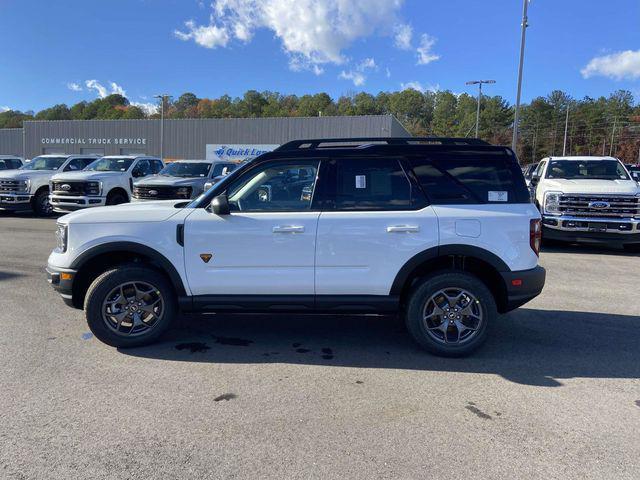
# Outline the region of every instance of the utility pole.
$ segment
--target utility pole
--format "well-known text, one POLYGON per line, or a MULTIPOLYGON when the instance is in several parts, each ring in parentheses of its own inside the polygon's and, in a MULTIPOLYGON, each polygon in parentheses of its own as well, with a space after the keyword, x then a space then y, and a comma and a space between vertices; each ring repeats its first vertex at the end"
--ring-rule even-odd
POLYGON ((569 111, 569 105, 567 105, 566 117, 565 122, 564 138, 563 147, 563 156, 567 155, 566 154, 567 138, 568 131, 569 111))
POLYGON ((165 102, 173 96, 166 94, 162 94, 160 95, 155 95, 154 98, 160 99, 161 103, 161 111, 160 134, 160 157, 163 162, 164 160, 164 112, 165 102))
POLYGON ((613 146, 614 141, 614 137, 617 123, 617 117, 615 117, 612 131, 610 149, 609 156, 612 156, 613 154, 613 150, 614 144, 613 146))
POLYGON ((523 8, 521 37, 520 54, 518 73, 517 94, 514 115, 512 146, 512 150, 515 152, 517 147, 518 133, 519 110, 520 106, 522 81, 522 80, 525 46, 526 34, 526 29, 528 26, 528 6, 529 0, 523 0, 523 8))
POLYGON ((478 92, 477 109, 475 131, 475 138, 479 138, 480 113, 481 102, 482 96, 482 84, 494 84, 497 82, 494 80, 475 80, 466 82, 466 85, 475 85, 477 84, 479 88, 478 92))

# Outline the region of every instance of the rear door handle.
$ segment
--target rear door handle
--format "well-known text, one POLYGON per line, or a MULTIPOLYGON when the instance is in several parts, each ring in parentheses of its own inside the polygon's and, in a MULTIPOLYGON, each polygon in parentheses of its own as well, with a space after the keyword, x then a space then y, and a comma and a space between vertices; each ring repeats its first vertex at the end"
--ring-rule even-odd
POLYGON ((306 230, 304 226, 296 225, 277 225, 279 226, 274 226, 272 230, 273 233, 302 233, 306 230))
POLYGON ((418 232, 420 231, 420 227, 416 225, 393 225, 387 227, 387 233, 413 233, 418 232))

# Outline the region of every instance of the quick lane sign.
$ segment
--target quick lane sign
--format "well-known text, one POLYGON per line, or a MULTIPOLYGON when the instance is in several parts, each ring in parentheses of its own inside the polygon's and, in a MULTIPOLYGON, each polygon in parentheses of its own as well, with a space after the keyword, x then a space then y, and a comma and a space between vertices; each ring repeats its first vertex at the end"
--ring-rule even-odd
POLYGON ((249 160, 265 153, 270 152, 280 146, 277 144, 208 144, 206 147, 206 160, 213 160, 236 161, 249 160))

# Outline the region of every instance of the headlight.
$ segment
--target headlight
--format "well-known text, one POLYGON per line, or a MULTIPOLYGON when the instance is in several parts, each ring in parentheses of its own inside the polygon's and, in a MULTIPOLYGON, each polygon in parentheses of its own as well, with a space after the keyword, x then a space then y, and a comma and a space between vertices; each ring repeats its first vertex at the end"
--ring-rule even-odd
POLYGON ((560 211, 560 201, 563 194, 562 192, 546 192, 544 198, 544 213, 552 215, 559 215, 563 212, 560 211))
POLYGON ((56 247, 55 251, 58 253, 65 253, 67 248, 68 232, 68 225, 64 224, 56 224, 56 247))
POLYGON ((25 179, 27 180, 23 180, 20 185, 21 191, 25 192, 29 192, 30 188, 30 179, 25 179))
POLYGON ((92 182, 87 182, 86 187, 86 194, 90 196, 98 196, 101 194, 102 186, 102 182, 94 181, 92 182))

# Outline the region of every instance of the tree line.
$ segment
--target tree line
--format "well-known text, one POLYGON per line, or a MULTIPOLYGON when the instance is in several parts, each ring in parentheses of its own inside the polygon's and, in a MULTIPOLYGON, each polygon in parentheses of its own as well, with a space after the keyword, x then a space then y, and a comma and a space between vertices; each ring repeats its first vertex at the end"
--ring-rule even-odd
MULTIPOLYGON (((381 92, 375 95, 364 92, 341 96, 336 100, 325 93, 298 96, 269 92, 248 91, 241 97, 198 98, 194 93, 184 93, 174 100, 165 102, 165 114, 168 118, 301 117, 347 115, 394 115, 412 135, 469 137, 475 134, 477 98, 465 93, 457 95, 449 91, 423 92, 411 89, 395 92, 381 92)), ((607 97, 575 99, 568 94, 557 90, 544 97, 538 97, 521 107, 518 152, 521 163, 530 163, 548 155, 560 155, 564 152, 569 155, 614 155, 629 163, 640 163, 640 106, 629 91, 621 90, 614 92, 607 97)), ((0 113, 0 128, 20 128, 24 120, 70 120, 159 118, 159 113, 147 112, 121 95, 115 94, 93 101, 82 101, 70 107, 64 104, 59 104, 35 113, 10 110, 0 113)), ((479 137, 495 144, 511 145, 514 106, 499 96, 483 96, 481 104, 479 137)))

